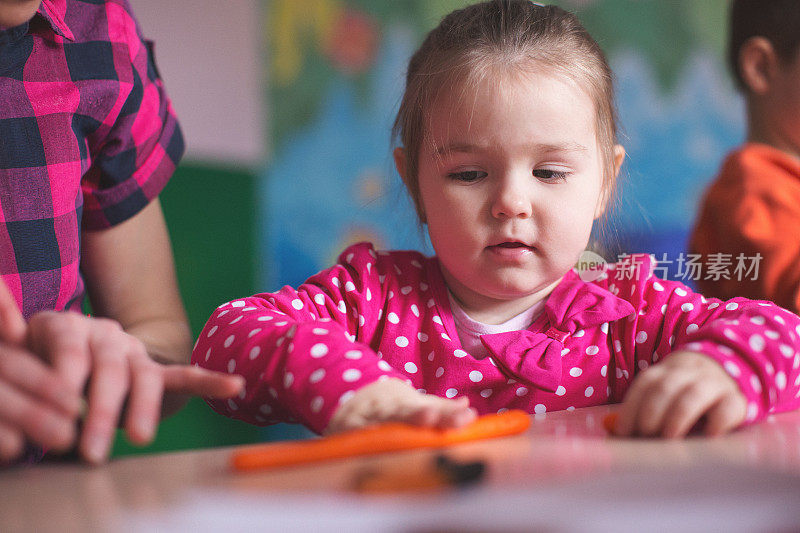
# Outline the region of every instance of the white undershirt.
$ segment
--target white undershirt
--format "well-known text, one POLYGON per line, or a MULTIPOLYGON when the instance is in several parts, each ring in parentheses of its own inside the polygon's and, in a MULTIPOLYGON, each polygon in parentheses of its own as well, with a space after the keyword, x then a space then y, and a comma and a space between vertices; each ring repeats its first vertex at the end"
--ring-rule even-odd
POLYGON ((484 346, 480 340, 480 335, 524 330, 528 328, 538 316, 543 309, 546 299, 542 299, 526 310, 501 324, 485 324, 475 320, 468 316, 448 290, 448 295, 455 325, 458 335, 464 350, 477 359, 485 358, 488 354, 488 350, 484 346))

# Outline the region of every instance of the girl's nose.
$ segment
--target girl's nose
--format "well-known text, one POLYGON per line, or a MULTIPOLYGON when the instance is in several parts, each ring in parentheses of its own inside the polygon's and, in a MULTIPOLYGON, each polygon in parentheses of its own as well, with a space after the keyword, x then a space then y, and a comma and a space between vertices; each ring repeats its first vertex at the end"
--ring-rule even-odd
POLYGON ((499 182, 492 205, 492 215, 496 218, 529 218, 532 214, 532 205, 529 196, 529 192, 524 185, 527 180, 518 176, 509 176, 502 178, 499 182))

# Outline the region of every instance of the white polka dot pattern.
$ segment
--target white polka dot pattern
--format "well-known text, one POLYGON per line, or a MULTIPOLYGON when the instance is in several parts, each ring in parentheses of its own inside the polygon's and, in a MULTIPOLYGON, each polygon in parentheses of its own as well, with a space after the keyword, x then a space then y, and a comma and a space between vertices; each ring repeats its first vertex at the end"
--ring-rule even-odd
POLYGON ((585 284, 573 273, 567 275, 548 300, 547 325, 567 334, 556 345, 557 362, 545 363, 543 347, 555 341, 543 331, 508 332, 510 343, 520 345, 524 357, 513 358, 502 350, 483 356, 470 354, 462 347, 448 312, 449 306, 435 262, 415 252, 377 252, 364 243, 347 249, 341 263, 312 277, 298 290, 286 286, 278 292, 234 301, 216 309, 198 338, 191 364, 245 376, 248 386, 239 399, 213 402, 214 409, 254 423, 270 424, 295 418, 321 432, 336 409, 364 385, 392 377, 407 381, 417 390, 447 398, 467 397, 480 414, 520 408, 536 414, 604 403, 611 394, 621 398, 638 373, 644 371, 677 348, 697 351, 717 360, 724 371, 736 381, 748 401, 748 419, 754 420, 793 400, 800 389, 800 355, 795 348, 800 332, 800 319, 770 304, 762 305, 739 298, 726 302, 704 299, 681 284, 648 276, 650 258, 637 256, 646 267, 641 277, 632 276, 612 264, 600 279, 585 284), (624 310, 615 318, 579 308, 593 303, 624 310), (552 381, 537 383, 538 374, 555 371, 552 381), (578 303, 591 286, 596 289, 586 305, 578 303))

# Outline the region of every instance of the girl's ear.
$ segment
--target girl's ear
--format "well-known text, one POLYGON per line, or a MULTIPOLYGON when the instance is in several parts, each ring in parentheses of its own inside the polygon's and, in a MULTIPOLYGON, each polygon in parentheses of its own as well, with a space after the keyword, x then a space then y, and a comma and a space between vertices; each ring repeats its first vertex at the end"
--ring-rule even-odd
POLYGON ((626 152, 622 145, 617 144, 613 148, 613 172, 611 178, 607 184, 604 184, 595 214, 595 220, 599 219, 605 212, 612 195, 612 193, 616 186, 616 181, 625 158, 626 152))
POLYGON ((613 181, 610 185, 614 185, 621 169, 623 163, 626 155, 626 151, 622 145, 616 144, 613 149, 614 153, 614 158, 613 181))
POLYGON ((747 88, 754 94, 762 95, 770 89, 778 66, 778 59, 777 54, 771 42, 763 37, 753 37, 745 41, 740 50, 738 60, 738 64, 741 77, 747 88))
MULTIPOLYGON (((406 186, 407 191, 411 192, 412 188, 409 183, 409 177, 407 173, 407 160, 405 151, 403 147, 396 147, 393 152, 394 163, 399 174, 406 186)), ((422 224, 426 224, 426 218, 422 207, 418 201, 412 195, 412 199, 419 218, 422 224)))
POLYGON ((403 147, 398 147, 393 150, 393 155, 395 166, 398 172, 404 183, 407 182, 406 169, 406 160, 405 151, 403 147))

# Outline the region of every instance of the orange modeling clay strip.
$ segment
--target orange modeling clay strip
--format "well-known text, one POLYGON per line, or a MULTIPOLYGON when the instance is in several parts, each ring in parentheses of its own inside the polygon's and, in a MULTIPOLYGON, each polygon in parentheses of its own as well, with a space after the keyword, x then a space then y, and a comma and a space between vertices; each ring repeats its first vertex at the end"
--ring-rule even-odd
POLYGON ((448 446, 468 441, 512 435, 524 432, 530 425, 529 415, 522 410, 512 410, 499 414, 484 415, 463 428, 442 430, 399 423, 390 423, 317 439, 257 445, 233 453, 232 466, 238 471, 281 467, 340 458, 422 448, 432 448, 448 446))
POLYGON ((605 430, 610 434, 615 434, 616 427, 619 416, 617 412, 611 412, 604 416, 602 420, 602 424, 605 430))

